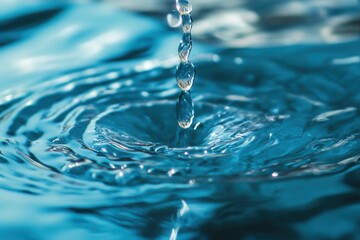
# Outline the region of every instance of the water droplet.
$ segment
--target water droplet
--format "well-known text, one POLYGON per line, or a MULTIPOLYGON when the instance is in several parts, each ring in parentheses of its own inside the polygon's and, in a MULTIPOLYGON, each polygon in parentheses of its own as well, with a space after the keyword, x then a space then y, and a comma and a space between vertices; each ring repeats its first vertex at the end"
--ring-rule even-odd
POLYGON ((177 105, 177 120, 180 127, 185 129, 190 127, 192 124, 194 117, 194 106, 190 93, 191 92, 183 91, 180 95, 177 105))
POLYGON ((182 18, 183 30, 184 33, 190 33, 192 29, 192 19, 190 15, 191 14, 184 14, 180 17, 182 18))
POLYGON ((186 91, 191 89, 196 74, 194 65, 188 60, 190 54, 192 49, 192 40, 191 36, 192 24, 192 19, 190 15, 192 10, 192 6, 188 0, 176 0, 176 7, 181 16, 183 27, 183 36, 178 48, 178 54, 181 62, 178 65, 176 69, 176 77, 178 85, 184 92, 181 93, 177 104, 177 119, 180 127, 185 128, 185 129, 190 127, 193 121, 194 115, 194 108, 190 93, 186 91))
POLYGON ((189 0, 176 0, 176 7, 179 13, 182 14, 187 14, 191 13, 192 9, 192 6, 189 0))
POLYGON ((189 61, 185 61, 187 62, 180 62, 177 67, 176 70, 176 77, 178 85, 183 91, 188 91, 192 87, 194 78, 195 76, 195 68, 193 64, 189 61))
POLYGON ((169 26, 173 28, 176 28, 180 26, 182 22, 182 18, 179 13, 180 12, 178 12, 174 10, 172 12, 167 14, 167 21, 169 26))
POLYGON ((183 36, 182 41, 181 41, 178 49, 178 53, 179 57, 182 62, 186 62, 187 61, 189 56, 192 49, 192 45, 191 34, 189 33, 185 33, 183 36))

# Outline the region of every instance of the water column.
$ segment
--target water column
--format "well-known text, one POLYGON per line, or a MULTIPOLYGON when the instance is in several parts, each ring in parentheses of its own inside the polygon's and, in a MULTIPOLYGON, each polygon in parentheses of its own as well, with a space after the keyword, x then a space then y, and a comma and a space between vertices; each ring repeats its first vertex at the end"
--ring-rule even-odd
POLYGON ((182 91, 179 97, 176 109, 177 109, 177 120, 180 127, 185 129, 189 128, 192 124, 194 117, 194 105, 191 97, 190 90, 193 84, 195 76, 195 68, 193 64, 189 59, 189 56, 192 49, 192 39, 191 35, 192 25, 192 19, 190 14, 192 10, 192 6, 189 0, 176 0, 176 7, 181 17, 182 21, 183 36, 178 48, 178 52, 180 60, 180 62, 177 66, 176 71, 176 78, 178 86, 180 87, 182 91))

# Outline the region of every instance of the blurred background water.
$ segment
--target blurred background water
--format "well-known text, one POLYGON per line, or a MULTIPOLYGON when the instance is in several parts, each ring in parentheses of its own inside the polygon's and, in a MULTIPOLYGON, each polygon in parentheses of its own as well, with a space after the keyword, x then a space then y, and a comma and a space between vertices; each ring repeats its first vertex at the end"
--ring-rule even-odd
POLYGON ((180 32, 167 26, 166 15, 176 6, 172 0, 95 1, 36 1, 0 0, 0 239, 271 239, 360 239, 360 30, 360 2, 355 0, 226 0, 193 0, 194 44, 192 59, 197 67, 197 78, 192 91, 196 114, 192 128, 187 131, 179 129, 175 119, 175 105, 179 93, 174 76, 180 32))

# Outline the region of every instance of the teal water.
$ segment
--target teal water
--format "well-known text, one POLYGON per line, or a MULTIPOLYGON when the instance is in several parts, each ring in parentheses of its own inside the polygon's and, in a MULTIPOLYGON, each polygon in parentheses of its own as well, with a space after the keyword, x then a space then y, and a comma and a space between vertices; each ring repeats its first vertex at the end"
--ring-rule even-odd
POLYGON ((182 31, 168 27, 165 16, 174 8, 173 1, 134 1, 128 2, 84 3, 64 2, 60 3, 7 1, 0 1, 0 239, 244 239, 359 239, 360 231, 360 67, 360 3, 352 0, 282 1, 193 1, 193 48, 191 58, 197 70, 197 77, 191 92, 196 114, 190 129, 182 130, 176 120, 176 105, 180 92, 174 75, 179 59, 176 53, 182 31))

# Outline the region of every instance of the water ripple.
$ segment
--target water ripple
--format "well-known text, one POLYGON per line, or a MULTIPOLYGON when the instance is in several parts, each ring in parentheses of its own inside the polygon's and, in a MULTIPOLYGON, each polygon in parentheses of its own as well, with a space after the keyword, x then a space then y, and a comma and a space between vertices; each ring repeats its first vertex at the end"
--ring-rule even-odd
POLYGON ((37 86, 33 90, 27 89, 25 97, 20 89, 3 97, 2 102, 3 135, 8 135, 19 147, 26 146, 27 150, 18 150, 15 155, 37 167, 48 169, 77 178, 103 182, 107 184, 140 184, 152 182, 173 181, 181 183, 216 181, 252 181, 256 179, 326 174, 340 170, 357 163, 357 161, 347 161, 359 147, 359 136, 355 127, 360 120, 357 108, 350 107, 340 110, 332 110, 332 98, 315 91, 318 78, 322 86, 330 81, 319 73, 312 74, 314 80, 308 93, 303 87, 300 96, 294 86, 301 85, 303 77, 296 77, 297 73, 289 69, 279 70, 280 66, 266 61, 262 63, 244 59, 241 65, 242 72, 237 79, 235 75, 240 71, 228 65, 238 66, 238 62, 228 58, 215 59, 206 56, 196 64, 202 69, 217 69, 205 74, 194 94, 197 115, 192 128, 187 131, 176 126, 175 115, 176 91, 168 91, 176 88, 172 77, 174 65, 158 62, 145 68, 146 62, 133 67, 121 67, 114 63, 71 73, 37 86), (217 73, 227 72, 221 84, 217 81, 217 73), (297 79, 289 82, 286 78, 297 79), (222 169, 221 173, 216 172, 218 168, 222 169))
POLYGON ((194 63, 197 67, 198 77, 191 92, 196 112, 192 127, 186 131, 178 127, 175 112, 178 93, 174 73, 177 62, 176 49, 179 37, 158 15, 164 16, 168 2, 134 0, 115 3, 121 10, 104 3, 54 3, 7 1, 0 3, 0 83, 0 195, 0 235, 18 239, 19 233, 34 239, 77 239, 122 238, 145 239, 172 238, 197 239, 204 236, 210 239, 257 238, 305 239, 313 237, 347 239, 358 234, 359 211, 360 123, 359 65, 358 16, 353 1, 278 1, 194 1, 194 15, 198 24, 194 26, 194 63), (334 218, 337 227, 329 230, 334 218))

